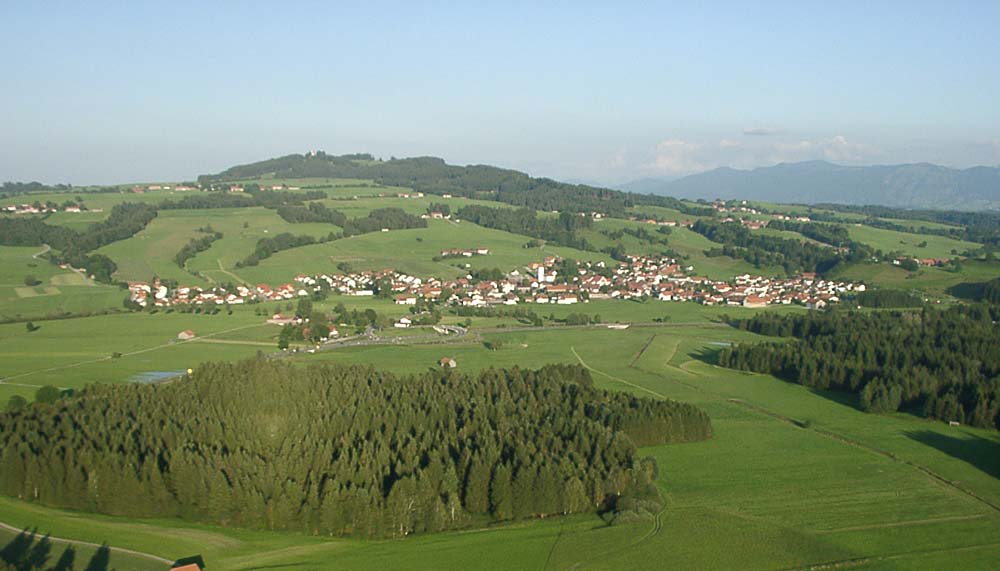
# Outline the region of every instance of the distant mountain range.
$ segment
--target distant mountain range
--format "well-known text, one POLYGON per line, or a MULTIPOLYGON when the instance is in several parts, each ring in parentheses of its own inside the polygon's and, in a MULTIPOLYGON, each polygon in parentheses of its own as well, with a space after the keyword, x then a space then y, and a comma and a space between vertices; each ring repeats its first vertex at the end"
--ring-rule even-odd
POLYGON ((721 168, 675 180, 643 179, 620 185, 620 189, 634 192, 659 194, 692 199, 743 199, 789 203, 834 203, 867 205, 872 204, 894 207, 975 210, 1000 209, 1000 167, 977 167, 961 170, 926 163, 871 166, 842 166, 823 161, 809 161, 745 170, 721 168))

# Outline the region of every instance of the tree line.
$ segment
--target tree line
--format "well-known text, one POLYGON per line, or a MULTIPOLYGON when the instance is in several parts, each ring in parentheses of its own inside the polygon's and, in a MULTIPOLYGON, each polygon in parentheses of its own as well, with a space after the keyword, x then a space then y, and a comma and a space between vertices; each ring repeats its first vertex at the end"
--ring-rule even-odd
POLYGON ((557 218, 539 218, 536 211, 528 208, 517 209, 488 207, 480 205, 466 205, 456 212, 457 217, 488 228, 496 229, 540 239, 553 244, 591 251, 597 250, 587 239, 577 235, 577 231, 593 228, 593 220, 588 216, 575 215, 567 211, 561 212, 557 218))
POLYGON ((833 224, 825 224, 814 222, 804 222, 780 220, 773 220, 768 223, 768 228, 776 230, 783 230, 796 232, 808 238, 836 247, 855 247, 846 228, 841 225, 833 224))
POLYGON ((223 238, 223 233, 211 229, 211 227, 199 229, 208 235, 198 238, 192 238, 186 245, 181 248, 175 256, 174 261, 180 268, 184 269, 187 261, 199 253, 208 250, 215 241, 223 238))
POLYGON ((920 296, 912 291, 895 289, 876 289, 862 292, 855 294, 851 300, 859 306, 867 308, 917 308, 923 306, 925 302, 920 296))
POLYGON ((932 418, 966 423, 982 427, 1000 428, 1000 329, 995 325, 1000 319, 1000 305, 955 305, 946 309, 928 307, 918 311, 834 312, 781 316, 768 313, 732 322, 737 328, 764 335, 794 338, 786 343, 745 343, 721 350, 718 359, 720 366, 766 373, 814 388, 846 391, 857 395, 861 408, 875 412, 888 412, 904 409, 932 418))
MULTIPOLYGON (((995 248, 1000 247, 1000 213, 983 211, 912 210, 872 205, 817 204, 816 207, 835 211, 867 215, 862 223, 873 227, 913 233, 945 236, 980 243, 995 248), (953 226, 950 228, 939 228, 894 222, 884 219, 911 220, 920 220, 953 226)), ((817 212, 809 215, 817 219, 834 217, 828 214, 817 212)))
POLYGON ((794 275, 804 271, 824 274, 843 262, 858 261, 871 256, 868 247, 853 243, 851 249, 845 252, 828 246, 795 240, 755 233, 739 224, 718 222, 709 220, 699 220, 692 226, 692 230, 715 242, 722 243, 722 248, 712 248, 704 253, 709 256, 726 256, 746 260, 756 267, 781 266, 787 275, 794 275))
POLYGON ((157 216, 157 208, 153 205, 137 203, 121 203, 113 207, 107 219, 92 224, 82 231, 76 231, 65 227, 47 224, 43 219, 37 217, 21 218, 0 218, 0 245, 21 246, 40 246, 46 243, 58 252, 50 253, 50 260, 56 263, 67 263, 75 267, 83 268, 98 281, 110 283, 116 266, 109 257, 91 252, 103 246, 132 236, 147 226, 157 216))
POLYGON ((586 185, 579 185, 532 177, 522 172, 485 165, 456 166, 449 165, 439 158, 429 157, 377 160, 367 154, 336 156, 318 152, 307 155, 294 154, 231 168, 216 175, 201 175, 198 182, 205 184, 270 176, 284 178, 324 177, 374 180, 379 185, 404 187, 430 194, 444 194, 496 201, 536 210, 580 213, 599 212, 610 216, 624 217, 628 208, 639 205, 658 206, 675 209, 690 215, 712 215, 710 206, 695 206, 671 197, 630 193, 586 185))
POLYGON ((368 537, 396 536, 549 515, 626 509, 629 497, 643 498, 654 492, 655 466, 638 458, 637 446, 698 440, 712 436, 708 416, 694 406, 596 389, 587 370, 578 366, 548 366, 538 370, 491 369, 472 375, 441 369, 401 377, 367 367, 322 365, 305 368, 263 358, 237 363, 207 363, 182 380, 164 385, 92 385, 68 398, 0 415, 0 493, 56 507, 134 517, 170 517, 240 527, 368 537))

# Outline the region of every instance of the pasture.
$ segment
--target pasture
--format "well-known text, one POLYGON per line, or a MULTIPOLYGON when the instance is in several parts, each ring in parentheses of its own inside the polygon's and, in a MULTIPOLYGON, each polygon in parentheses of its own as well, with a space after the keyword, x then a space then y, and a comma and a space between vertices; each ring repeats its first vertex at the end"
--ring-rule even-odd
POLYGON ((72 271, 62 269, 37 256, 46 248, 0 246, 0 318, 5 320, 24 319, 37 319, 70 313, 81 313, 120 309, 126 294, 117 287, 95 284, 84 276, 72 271), (27 286, 24 279, 30 275, 40 283, 34 286, 27 286))
POLYGON ((851 239, 868 245, 885 253, 894 252, 900 252, 904 255, 920 258, 948 258, 962 254, 967 251, 979 249, 981 244, 936 235, 914 234, 883 229, 862 225, 848 225, 847 229, 851 239))
POLYGON ((427 228, 399 230, 358 235, 322 244, 311 245, 278 252, 258 265, 237 270, 239 275, 252 283, 288 281, 300 273, 315 275, 324 272, 339 272, 337 264, 343 262, 350 264, 354 270, 378 270, 390 268, 417 276, 447 278, 465 275, 471 269, 491 268, 496 267, 506 271, 521 268, 531 262, 540 262, 546 256, 553 255, 580 260, 611 261, 608 255, 555 246, 531 249, 523 248, 529 238, 523 236, 485 228, 466 222, 430 220, 427 228), (467 258, 449 258, 438 261, 432 260, 444 249, 485 247, 490 249, 489 255, 467 258))
POLYGON ((1000 263, 977 260, 964 260, 961 265, 961 271, 957 272, 935 267, 921 267, 917 272, 911 272, 889 263, 864 263, 851 265, 836 273, 836 278, 851 281, 859 281, 884 287, 900 289, 912 289, 933 297, 945 296, 948 288, 967 282, 982 282, 1000 277, 1000 263))
POLYGON ((4 402, 13 394, 33 394, 38 387, 49 384, 62 388, 77 389, 94 382, 125 382, 132 376, 152 371, 182 370, 204 361, 237 359, 254 355, 258 350, 273 351, 277 345, 269 339, 277 333, 277 326, 264 324, 264 319, 244 307, 230 315, 183 314, 172 312, 103 315, 83 318, 38 322, 39 329, 29 332, 23 323, 0 324, 0 341, 3 345, 4 366, 0 383, 0 401, 4 402), (194 330, 198 337, 191 341, 176 341, 177 333, 187 329, 194 330), (264 343, 225 343, 225 334, 243 332, 237 340, 264 343), (251 329, 258 334, 248 338, 251 329))

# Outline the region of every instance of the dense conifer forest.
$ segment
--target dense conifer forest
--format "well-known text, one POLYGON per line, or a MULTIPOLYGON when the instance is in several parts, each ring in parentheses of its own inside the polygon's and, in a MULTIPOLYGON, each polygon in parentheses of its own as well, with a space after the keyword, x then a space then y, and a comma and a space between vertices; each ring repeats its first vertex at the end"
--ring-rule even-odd
POLYGON ((718 359, 720 365, 732 368, 767 373, 814 388, 846 391, 856 394, 863 409, 875 412, 889 412, 905 409, 936 419, 966 423, 981 427, 1000 428, 1000 306, 979 304, 956 306, 946 309, 928 307, 920 311, 838 312, 797 315, 763 314, 750 319, 733 321, 736 327, 759 334, 795 338, 790 342, 742 344, 721 350, 718 359))
POLYGON ((637 457, 637 446, 705 439, 712 435, 708 415, 693 406, 670 401, 659 401, 595 389, 586 368, 551 364, 539 370, 488 370, 473 376, 442 369, 405 377, 358 366, 315 366, 303 369, 278 361, 256 359, 234 364, 208 364, 185 378, 166 385, 93 385, 73 396, 0 415, 0 493, 48 505, 118 515, 150 517, 178 516, 190 520, 253 528, 295 530, 316 534, 387 536, 458 528, 481 523, 577 512, 603 512, 608 520, 658 508, 654 462, 637 457))

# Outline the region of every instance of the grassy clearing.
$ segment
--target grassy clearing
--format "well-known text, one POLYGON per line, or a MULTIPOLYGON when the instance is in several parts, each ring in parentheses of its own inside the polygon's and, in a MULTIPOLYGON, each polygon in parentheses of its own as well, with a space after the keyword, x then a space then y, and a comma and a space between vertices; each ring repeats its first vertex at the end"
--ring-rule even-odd
POLYGON ((862 225, 851 225, 847 227, 851 239, 868 245, 884 252, 898 251, 910 256, 921 258, 948 258, 967 251, 978 249, 981 245, 976 243, 935 235, 915 234, 875 228, 862 225), (926 246, 918 246, 926 241, 926 246))
POLYGON ((44 259, 37 259, 32 256, 45 250, 38 247, 18 247, 0 246, 0 319, 30 319, 69 313, 92 312, 120 308, 125 295, 121 290, 114 286, 96 285, 78 273, 61 269, 44 259), (29 287, 23 283, 27 275, 33 275, 41 284, 29 287))
POLYGON ((97 212, 89 211, 74 213, 60 212, 52 214, 45 219, 48 224, 67 227, 76 231, 81 232, 94 223, 102 221, 109 216, 110 210, 97 212))
POLYGON ((0 325, 0 342, 4 347, 5 364, 0 387, 6 384, 36 387, 48 384, 68 388, 79 388, 91 382, 124 382, 136 374, 152 371, 182 370, 208 360, 238 359, 255 354, 262 346, 210 344, 200 341, 176 342, 176 333, 190 328, 200 336, 214 335, 225 339, 224 334, 249 329, 266 330, 262 325, 264 319, 245 309, 232 315, 158 314, 122 314, 40 322, 40 330, 28 332, 22 323, 0 325), (120 358, 111 358, 113 353, 122 353, 120 358))

